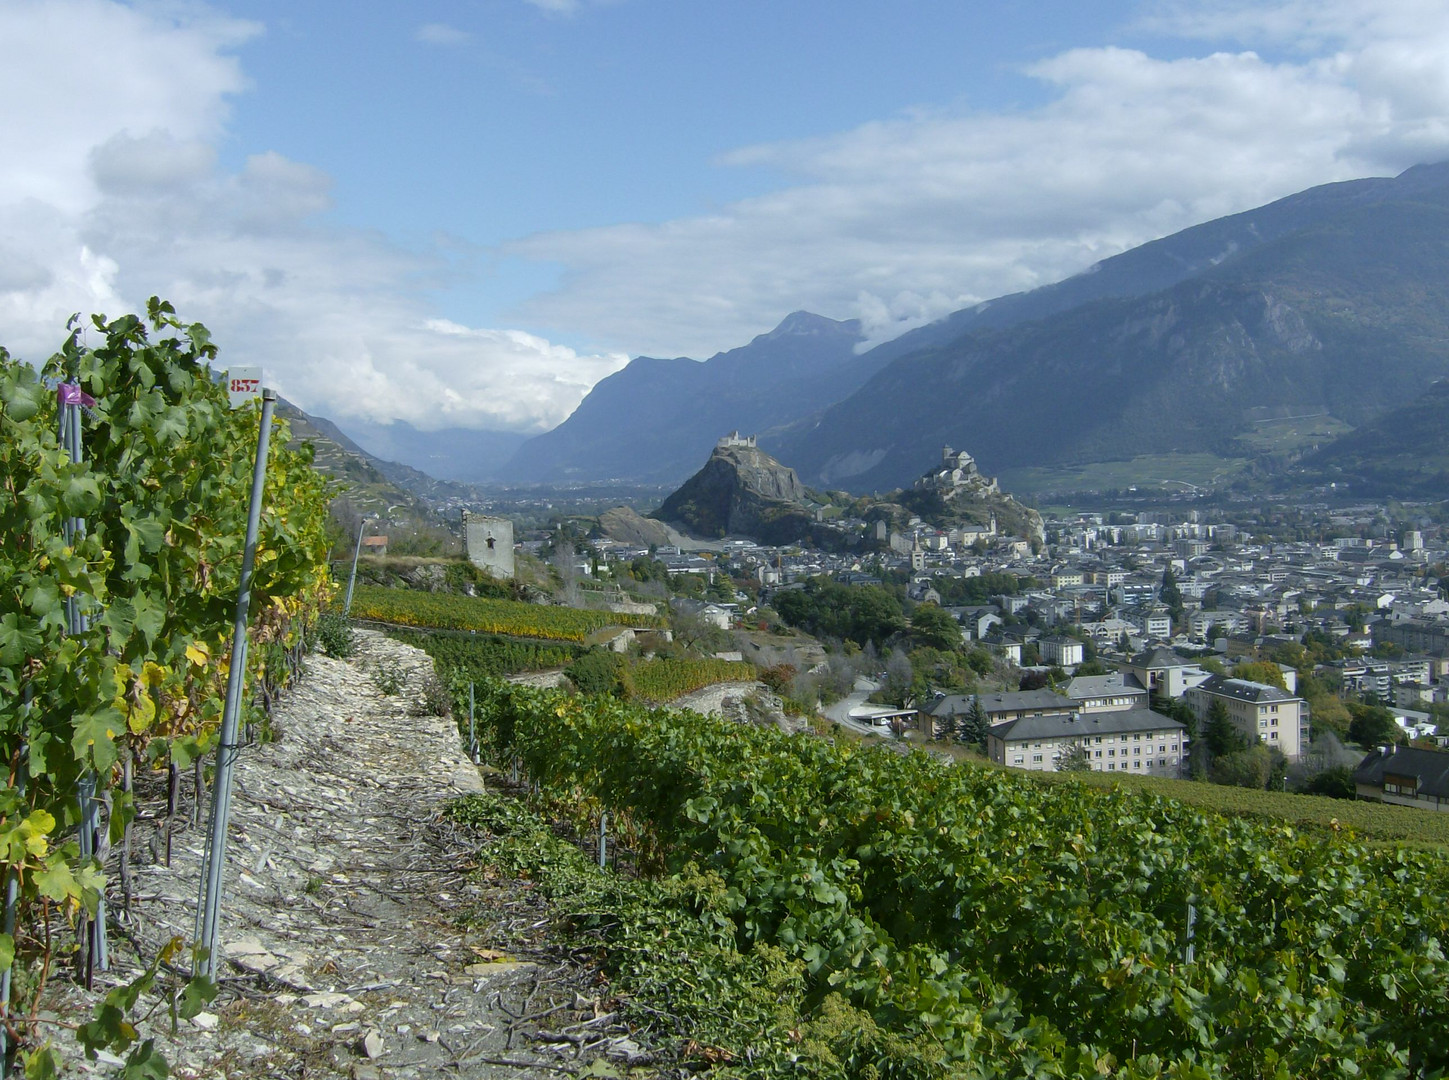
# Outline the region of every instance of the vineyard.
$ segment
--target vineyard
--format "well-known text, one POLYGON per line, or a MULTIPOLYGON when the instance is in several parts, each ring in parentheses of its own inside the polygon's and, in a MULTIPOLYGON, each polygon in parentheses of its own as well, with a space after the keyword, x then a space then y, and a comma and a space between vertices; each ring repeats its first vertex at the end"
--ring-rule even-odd
MULTIPOLYGON (((1095 773, 1077 774, 1081 782, 1102 787, 1121 786, 1129 790, 1175 799, 1209 811, 1239 816, 1251 816, 1268 822, 1331 831, 1351 830, 1366 842, 1379 842, 1436 848, 1449 852, 1449 815, 1377 802, 1335 799, 1288 792, 1267 791, 1158 777, 1095 773)), ((1069 773, 1032 773, 1033 779, 1047 784, 1061 782, 1069 773)))
POLYGON ((394 629, 389 635, 423 650, 433 658, 438 671, 452 682, 477 681, 524 672, 561 668, 575 660, 582 651, 581 647, 565 643, 551 644, 514 640, 498 635, 477 636, 394 629))
MULTIPOLYGON (((217 352, 203 326, 182 324, 168 305, 152 299, 147 321, 132 315, 89 327, 102 344, 84 348, 78 326, 40 373, 0 352, 0 613, 0 746, 6 780, 0 792, 0 867, 15 893, 14 932, 0 933, 0 967, 15 992, 7 1035, 20 1037, 30 1074, 49 1075, 51 1052, 20 1018, 37 1005, 56 956, 68 946, 52 938, 52 924, 95 920, 107 886, 98 859, 81 848, 78 824, 97 817, 119 844, 122 890, 126 890, 135 774, 153 769, 175 776, 214 745, 228 672, 230 632, 238 591, 258 415, 255 406, 233 411, 209 367, 217 352), (70 438, 62 445, 57 384, 63 382, 70 438)), ((264 704, 274 695, 328 594, 325 484, 305 451, 288 451, 282 426, 272 440, 251 604, 252 663, 244 674, 247 696, 264 704)), ((78 1035, 87 1047, 126 1051, 135 1033, 123 1020, 140 990, 119 987, 78 1035)), ((195 1013, 205 999, 192 991, 182 1009, 195 1013)), ((95 931, 78 951, 96 953, 95 931)))
POLYGON ((723 660, 708 658, 662 658, 642 661, 629 668, 625 676, 625 683, 631 697, 654 703, 667 703, 692 692, 717 683, 738 681, 753 682, 759 677, 756 667, 748 662, 723 660))
POLYGON ((586 699, 493 683, 481 688, 480 705, 496 760, 519 762, 546 802, 583 828, 603 810, 641 866, 657 871, 657 891, 690 914, 699 952, 680 957, 648 934, 669 932, 682 916, 586 910, 575 915, 610 941, 609 961, 621 977, 648 982, 645 954, 689 969, 687 984, 673 988, 699 1015, 776 1013, 771 1023, 713 1057, 739 1076, 833 1075, 893 1077, 1102 1076, 1137 1078, 1443 1077, 1449 1058, 1446 862, 1438 852, 1367 848, 1350 838, 1214 814, 1155 796, 1070 782, 1047 785, 994 769, 943 765, 921 754, 904 756, 596 698, 586 699))
POLYGON ((657 628, 666 624, 657 616, 618 614, 605 611, 585 610, 496 599, 359 585, 354 592, 352 615, 357 618, 417 628, 438 628, 570 642, 583 642, 589 634, 604 627, 619 625, 640 628, 657 628))

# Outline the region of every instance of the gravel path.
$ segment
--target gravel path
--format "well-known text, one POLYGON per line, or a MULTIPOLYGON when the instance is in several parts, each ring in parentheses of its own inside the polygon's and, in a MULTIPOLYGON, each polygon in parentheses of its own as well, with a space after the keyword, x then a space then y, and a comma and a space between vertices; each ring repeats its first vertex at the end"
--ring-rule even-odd
MULTIPOLYGON (((317 656, 274 714, 276 741, 244 748, 237 766, 222 926, 223 992, 204 1014, 172 1033, 163 1018, 146 1024, 180 1077, 498 1078, 574 1075, 599 1055, 626 1062, 642 1054, 592 992, 592 972, 572 966, 535 937, 549 919, 524 888, 504 896, 469 877, 477 842, 452 834, 436 812, 451 798, 483 789, 479 773, 464 754, 452 720, 416 714, 420 688, 432 669, 426 654, 373 632, 357 631, 357 655, 348 663, 317 656), (458 913, 485 901, 498 906, 488 931, 463 927, 458 913), (403 691, 389 696, 380 690, 378 672, 400 677, 403 691)), ((97 981, 97 993, 134 975, 136 944, 147 957, 173 935, 192 940, 203 829, 191 827, 174 837, 171 867, 164 866, 159 834, 139 820, 132 916, 121 922, 115 969, 97 981)), ((61 1039, 71 1075, 110 1071, 115 1062, 86 1063, 61 1039)), ((87 1004, 80 990, 60 990, 60 1013, 72 1015, 87 1004)))

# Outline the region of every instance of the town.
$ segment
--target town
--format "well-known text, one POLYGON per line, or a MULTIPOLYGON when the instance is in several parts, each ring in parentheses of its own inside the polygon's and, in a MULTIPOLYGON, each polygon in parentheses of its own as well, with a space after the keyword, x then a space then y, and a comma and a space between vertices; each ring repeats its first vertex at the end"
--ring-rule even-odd
MULTIPOLYGON (((1008 535, 995 522, 940 529, 914 516, 896 526, 879 517, 844 516, 833 505, 813 508, 819 523, 853 541, 832 551, 802 544, 768 546, 740 537, 649 547, 580 534, 572 567, 581 582, 603 585, 649 563, 667 575, 674 603, 723 629, 788 627, 792 600, 824 580, 849 589, 878 589, 898 596, 904 616, 934 606, 953 621, 960 652, 991 655, 990 677, 962 682, 931 666, 894 700, 897 726, 929 740, 953 736, 974 709, 986 720, 985 753, 999 764, 1031 770, 1074 768, 1173 777, 1190 776, 1188 726, 1204 740, 1215 703, 1231 718, 1244 748, 1260 744, 1267 776, 1250 773, 1236 783, 1287 785, 1364 757, 1345 744, 1440 746, 1439 723, 1449 711, 1449 604, 1442 589, 1449 543, 1435 504, 1235 502, 1186 496, 1156 499, 1153 509, 1055 511, 1044 516, 1039 536, 1008 535)), ((1356 792, 1362 797, 1438 807, 1446 795, 1429 782, 1398 786, 1380 776, 1356 792)), ((524 536, 519 551, 549 557, 558 547, 557 526, 524 536)), ((948 449, 957 482, 977 475, 968 455, 948 449)), ((1204 775, 1205 750, 1193 775, 1204 775)), ((870 642, 832 642, 850 649, 870 642)))

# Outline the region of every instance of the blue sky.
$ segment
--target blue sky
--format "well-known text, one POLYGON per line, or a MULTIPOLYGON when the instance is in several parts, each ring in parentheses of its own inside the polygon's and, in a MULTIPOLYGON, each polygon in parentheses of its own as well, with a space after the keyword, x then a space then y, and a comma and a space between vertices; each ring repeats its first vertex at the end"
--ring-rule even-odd
POLYGON ((0 344, 35 360, 54 347, 72 310, 134 311, 154 292, 212 326, 229 359, 267 365, 270 380, 300 405, 336 418, 536 431, 560 422, 595 381, 639 354, 705 356, 743 343, 797 308, 864 321, 878 340, 982 299, 1056 280, 1137 243, 1322 182, 1394 172, 1449 155, 1449 1, 1287 0, 1111 3, 824 0, 441 0, 435 3, 121 3, 116 0, 0 0, 0 89, 14 106, 0 117, 0 344))

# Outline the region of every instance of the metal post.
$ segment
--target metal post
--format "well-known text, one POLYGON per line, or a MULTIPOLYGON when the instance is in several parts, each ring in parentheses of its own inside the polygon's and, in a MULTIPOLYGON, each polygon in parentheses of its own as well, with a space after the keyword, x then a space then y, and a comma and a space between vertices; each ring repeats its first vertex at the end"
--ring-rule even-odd
POLYGON ((1190 898, 1187 907, 1187 931, 1186 935, 1187 941, 1185 952, 1185 963, 1193 964, 1195 957, 1195 949, 1194 945, 1196 914, 1196 907, 1190 898))
MULTIPOLYGON (((77 381, 58 388, 58 434, 61 448, 66 451, 72 464, 80 464, 83 460, 82 404, 95 404, 81 389, 77 381)), ((108 971, 109 963, 106 933, 106 903, 102 892, 93 921, 84 915, 79 926, 86 954, 84 966, 85 983, 89 989, 93 971, 108 971)), ((81 811, 78 840, 82 858, 93 858, 97 853, 97 840, 99 833, 99 804, 96 798, 98 779, 95 773, 89 771, 79 779, 77 793, 81 811)), ((71 595, 64 600, 68 635, 77 636, 90 629, 90 616, 81 610, 79 595, 71 595)), ((86 536, 86 520, 81 517, 70 517, 63 522, 63 535, 67 545, 73 547, 86 536)))
MULTIPOLYGON (((79 853, 82 859, 88 860, 98 856, 100 828, 100 801, 97 788, 97 775, 93 772, 86 772, 78 783, 78 797, 81 807, 81 819, 79 829, 79 853)), ((85 928, 87 955, 85 970, 86 985, 90 987, 93 971, 108 971, 109 961, 106 934, 106 913, 104 896, 99 897, 95 919, 85 928)))
POLYGON ((210 835, 204 859, 202 882, 206 893, 198 914, 197 945, 204 951, 197 959, 196 972, 210 978, 216 977, 221 895, 231 794, 232 775, 237 753, 237 730, 243 690, 247 648, 247 625, 251 594, 251 584, 260 522, 272 419, 277 397, 275 391, 263 388, 258 448, 254 470, 234 626, 230 668, 213 784, 210 835))
MULTIPOLYGON (((11 1048, 8 1037, 13 968, 13 964, 0 973, 0 1069, 10 1066, 11 1048)), ((6 875, 3 930, 13 941, 17 918, 19 875, 18 869, 12 866, 6 875)), ((28 769, 28 750, 23 746, 19 755, 14 784, 17 795, 23 803, 28 769)), ((27 711, 29 706, 29 688, 27 687, 27 711)))
POLYGON ((359 528, 345 599, 343 617, 346 618, 350 615, 350 611, 361 545, 365 531, 367 520, 364 516, 360 521, 359 528))
POLYGON ((475 734, 475 698, 474 683, 470 681, 469 708, 469 755, 475 765, 478 761, 477 744, 475 734))
POLYGON ((600 817, 598 851, 598 865, 600 869, 606 869, 607 849, 607 828, 608 816, 607 812, 603 812, 600 817))

